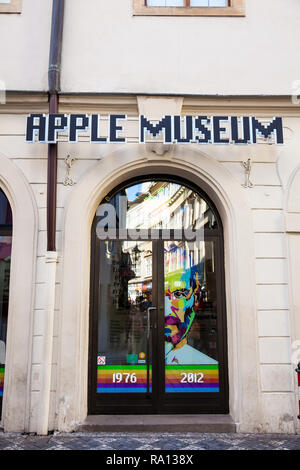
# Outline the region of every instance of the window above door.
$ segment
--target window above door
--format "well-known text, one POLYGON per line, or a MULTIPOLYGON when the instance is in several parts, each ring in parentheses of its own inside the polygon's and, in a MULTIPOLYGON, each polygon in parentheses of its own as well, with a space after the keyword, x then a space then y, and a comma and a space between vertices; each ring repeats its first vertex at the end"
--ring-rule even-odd
POLYGON ((151 16, 245 16, 245 0, 133 0, 133 14, 142 16, 146 15, 151 16))
POLYGON ((22 0, 0 0, 0 14, 3 13, 21 13, 22 11, 22 0))

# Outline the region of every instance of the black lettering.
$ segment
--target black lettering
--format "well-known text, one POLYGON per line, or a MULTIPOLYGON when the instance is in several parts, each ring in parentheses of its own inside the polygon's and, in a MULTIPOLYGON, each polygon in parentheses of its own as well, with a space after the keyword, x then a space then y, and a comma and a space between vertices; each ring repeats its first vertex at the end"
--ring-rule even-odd
POLYGON ((98 115, 92 115, 91 118, 91 142, 96 143, 103 143, 107 142, 107 138, 101 137, 98 136, 99 126, 99 120, 100 120, 98 115))
POLYGON ((200 144, 206 144, 211 142, 211 131, 201 122, 206 120, 207 124, 210 124, 210 119, 206 116, 198 116, 195 120, 195 129, 199 131, 202 135, 204 137, 200 138, 199 136, 196 136, 196 141, 200 144))
POLYGON ((145 143, 145 130, 153 137, 159 136, 161 132, 164 132, 164 144, 172 144, 172 119, 170 115, 166 116, 159 121, 158 124, 154 125, 150 122, 142 115, 140 117, 140 143, 145 143))
POLYGON ((36 133, 38 134, 38 142, 45 142, 46 140, 46 117, 42 114, 31 114, 31 115, 27 117, 26 136, 26 142, 34 142, 34 138, 36 133), (35 122, 38 121, 37 123, 35 122))
POLYGON ((123 129, 121 126, 117 126, 117 120, 120 119, 126 119, 126 116, 124 115, 110 115, 110 121, 109 138, 109 142, 112 143, 122 143, 126 142, 125 138, 119 138, 117 137, 117 133, 123 129))
POLYGON ((191 116, 185 116, 184 120, 185 126, 185 138, 182 138, 181 133, 181 117, 179 116, 174 116, 174 138, 175 142, 180 143, 190 143, 193 139, 193 117, 191 116))
POLYGON ((249 117, 243 117, 242 119, 242 123, 243 137, 241 138, 239 137, 239 133, 238 118, 236 117, 231 117, 231 140, 236 144, 246 144, 251 143, 250 125, 250 121, 249 117))
POLYGON ((63 114, 49 114, 48 123, 48 139, 47 139, 49 143, 56 143, 57 131, 61 130, 64 131, 68 124, 68 118, 63 114))
POLYGON ((267 139, 269 137, 275 132, 275 140, 276 144, 284 144, 283 133, 283 129, 282 118, 278 117, 273 118, 273 119, 266 127, 262 124, 254 117, 252 117, 252 139, 253 143, 257 143, 257 132, 261 133, 261 136, 267 139))
POLYGON ((70 117, 70 130, 69 141, 72 142, 77 142, 78 131, 86 131, 89 126, 89 119, 87 115, 83 114, 71 114, 70 117), (79 124, 79 120, 81 120, 81 124, 79 124))
POLYGON ((226 128, 222 127, 220 127, 220 121, 228 121, 228 117, 223 116, 219 117, 220 116, 214 116, 213 119, 213 128, 214 144, 227 144, 229 143, 229 139, 228 138, 224 139, 221 138, 221 134, 224 132, 226 132, 226 128))

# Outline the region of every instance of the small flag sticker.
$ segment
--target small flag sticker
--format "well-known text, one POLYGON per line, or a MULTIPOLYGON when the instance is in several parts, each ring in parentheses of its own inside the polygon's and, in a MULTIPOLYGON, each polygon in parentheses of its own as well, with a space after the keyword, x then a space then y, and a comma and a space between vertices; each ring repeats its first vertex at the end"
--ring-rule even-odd
POLYGON ((97 365, 105 365, 106 363, 106 357, 104 356, 98 356, 97 359, 97 365))

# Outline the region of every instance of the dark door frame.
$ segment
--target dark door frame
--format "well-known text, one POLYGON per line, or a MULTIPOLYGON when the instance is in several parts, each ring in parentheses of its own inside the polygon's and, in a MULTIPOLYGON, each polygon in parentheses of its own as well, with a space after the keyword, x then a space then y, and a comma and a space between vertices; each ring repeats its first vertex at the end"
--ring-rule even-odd
POLYGON ((134 394, 134 400, 131 394, 118 394, 97 396, 96 390, 97 378, 97 368, 95 358, 97 354, 97 346, 98 342, 97 281, 99 270, 99 241, 96 236, 96 217, 92 225, 91 244, 91 270, 89 348, 88 389, 88 414, 115 414, 117 409, 117 414, 199 414, 203 413, 210 414, 229 414, 229 395, 228 372, 227 345, 226 307, 225 286, 224 251, 223 231, 221 219, 214 205, 208 196, 192 184, 180 178, 166 178, 162 175, 156 176, 135 178, 124 184, 120 185, 104 198, 105 203, 121 190, 138 182, 157 180, 175 182, 191 189, 206 201, 214 213, 218 222, 218 229, 204 229, 204 241, 214 241, 215 258, 217 259, 216 286, 217 291, 221 293, 217 296, 218 328, 218 353, 220 393, 196 393, 192 398, 190 393, 170 394, 164 393, 164 375, 165 371, 164 362, 164 296, 163 287, 164 269, 163 262, 158 262, 159 258, 163 256, 163 242, 167 240, 153 240, 153 282, 156 287, 153 292, 153 306, 158 307, 153 312, 152 332, 157 330, 157 334, 152 335, 152 350, 157 352, 153 356, 153 385, 152 400, 145 394, 134 394))
MULTIPOLYGON (((11 225, 0 225, 0 236, 7 236, 12 237, 13 233, 13 226, 11 225)), ((0 420, 2 415, 2 410, 3 398, 4 397, 0 396, 0 420)))

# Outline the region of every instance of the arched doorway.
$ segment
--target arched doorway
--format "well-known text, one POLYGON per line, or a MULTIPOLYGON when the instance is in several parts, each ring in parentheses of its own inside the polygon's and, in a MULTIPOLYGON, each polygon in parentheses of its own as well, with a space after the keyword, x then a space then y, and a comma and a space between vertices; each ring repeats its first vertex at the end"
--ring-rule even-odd
POLYGON ((12 214, 9 202, 3 191, 0 188, 0 416, 2 413, 2 406, 4 383, 6 356, 7 327, 8 319, 9 288, 11 255, 12 237, 12 214))
POLYGON ((97 209, 92 228, 91 253, 90 344, 89 361, 89 414, 188 413, 228 413, 227 347, 223 236, 222 222, 215 207, 206 194, 189 182, 176 178, 151 177, 132 180, 116 188, 106 196, 97 209))

